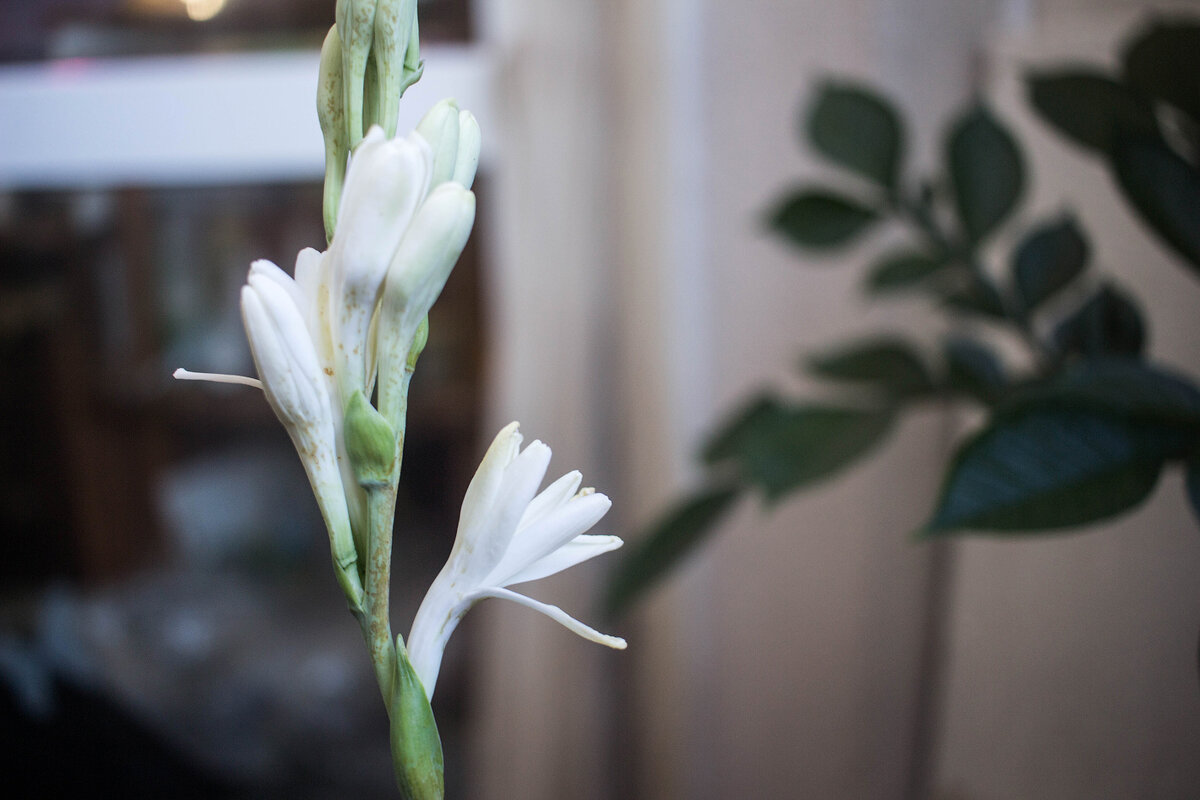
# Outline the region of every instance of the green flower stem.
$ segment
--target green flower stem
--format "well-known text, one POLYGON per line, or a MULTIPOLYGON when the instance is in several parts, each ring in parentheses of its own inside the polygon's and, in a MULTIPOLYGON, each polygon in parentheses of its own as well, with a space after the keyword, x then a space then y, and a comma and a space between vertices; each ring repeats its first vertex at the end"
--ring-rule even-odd
POLYGON ((391 703, 396 666, 396 652, 390 624, 390 581, 393 527, 396 496, 396 485, 394 481, 389 485, 368 488, 368 512, 370 531, 367 576, 364 598, 363 632, 382 695, 386 703, 391 703))

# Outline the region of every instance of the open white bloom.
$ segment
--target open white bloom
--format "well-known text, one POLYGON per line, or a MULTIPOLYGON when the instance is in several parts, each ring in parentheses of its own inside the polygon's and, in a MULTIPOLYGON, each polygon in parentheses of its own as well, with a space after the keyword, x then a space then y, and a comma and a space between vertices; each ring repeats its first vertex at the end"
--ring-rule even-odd
POLYGON ((621 546, 622 540, 614 536, 585 535, 611 507, 610 499, 589 489, 579 490, 581 474, 571 471, 537 494, 550 461, 551 449, 537 440, 520 452, 521 435, 515 422, 502 429, 489 448, 467 490, 462 507, 456 539, 447 563, 433 582, 416 615, 407 644, 410 661, 431 699, 446 644, 457 624, 475 602, 488 596, 512 600, 549 616, 584 638, 621 650, 627 645, 623 639, 602 634, 570 617, 558 607, 538 602, 505 587, 543 578, 621 546))

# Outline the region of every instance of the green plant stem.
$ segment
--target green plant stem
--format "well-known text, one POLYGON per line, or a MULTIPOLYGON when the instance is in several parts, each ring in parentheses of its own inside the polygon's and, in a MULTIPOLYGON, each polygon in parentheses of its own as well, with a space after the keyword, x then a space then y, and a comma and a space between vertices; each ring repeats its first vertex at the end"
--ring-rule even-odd
POLYGON ((403 457, 408 388, 412 370, 407 368, 398 403, 395 432, 397 443, 396 463, 387 485, 366 487, 368 496, 369 540, 366 582, 364 594, 364 613, 360 621, 381 692, 390 712, 397 657, 395 643, 390 624, 390 577, 392 562, 392 545, 398 484, 403 457))
POLYGON ((368 512, 370 531, 366 586, 364 596, 363 633, 384 701, 390 703, 395 671, 396 654, 390 626, 390 580, 393 528, 396 493, 394 485, 368 488, 368 512))
POLYGON ((1030 351, 1038 374, 1042 377, 1052 370, 1056 355, 1035 332, 1027 314, 1014 307, 1010 297, 1000 291, 979 260, 969 247, 957 246, 939 226, 926 205, 896 193, 888 197, 890 208, 901 220, 915 229, 937 255, 951 260, 961 267, 975 286, 994 292, 1002 301, 1005 323, 1030 351))

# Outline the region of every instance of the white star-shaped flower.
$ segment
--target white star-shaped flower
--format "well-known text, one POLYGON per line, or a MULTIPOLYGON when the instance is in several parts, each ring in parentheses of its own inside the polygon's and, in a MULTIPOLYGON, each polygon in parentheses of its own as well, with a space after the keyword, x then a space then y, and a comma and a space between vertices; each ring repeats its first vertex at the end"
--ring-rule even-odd
POLYGON ((549 616, 582 637, 620 650, 626 647, 624 639, 602 634, 573 618, 560 609, 509 590, 508 586, 546 577, 621 546, 619 537, 586 534, 612 506, 609 498, 590 489, 579 490, 581 475, 576 471, 566 474, 538 493, 552 454, 549 447, 536 440, 521 452, 522 437, 515 422, 502 429, 489 448, 469 486, 464 499, 455 543, 447 562, 430 587, 416 615, 407 644, 410 660, 428 695, 432 697, 445 646, 457 624, 475 602, 490 596, 512 600, 549 616))

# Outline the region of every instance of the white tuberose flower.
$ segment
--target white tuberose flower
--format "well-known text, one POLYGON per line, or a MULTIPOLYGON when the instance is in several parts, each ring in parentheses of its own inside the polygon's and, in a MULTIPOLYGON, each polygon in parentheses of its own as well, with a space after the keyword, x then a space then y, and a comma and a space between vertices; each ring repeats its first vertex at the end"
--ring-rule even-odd
POLYGON ((620 650, 626 646, 625 640, 600 633, 569 616, 558 607, 538 602, 504 587, 542 578, 621 546, 622 540, 614 536, 584 535, 608 511, 612 501, 588 488, 577 492, 582 476, 576 471, 568 473, 537 494, 551 457, 550 448, 536 440, 520 453, 521 435, 515 422, 502 429, 489 448, 467 490, 462 507, 456 539, 449 559, 430 587, 415 618, 407 645, 409 658, 431 699, 446 643, 459 621, 476 601, 490 596, 512 600, 549 616, 582 637, 620 650))

